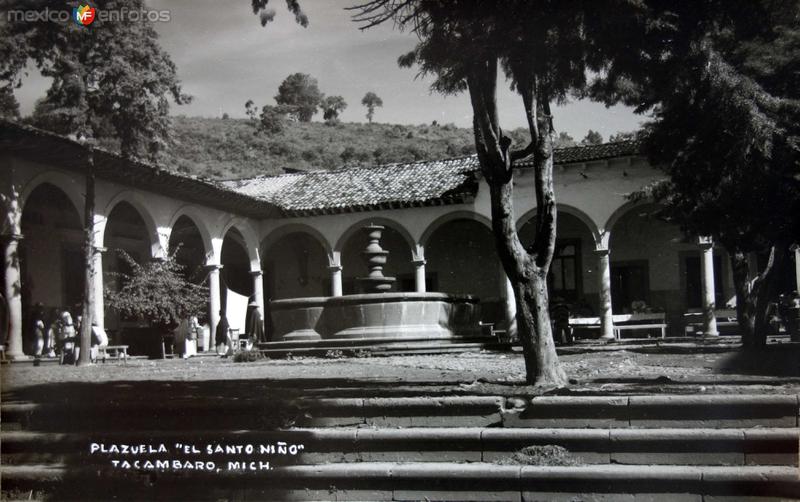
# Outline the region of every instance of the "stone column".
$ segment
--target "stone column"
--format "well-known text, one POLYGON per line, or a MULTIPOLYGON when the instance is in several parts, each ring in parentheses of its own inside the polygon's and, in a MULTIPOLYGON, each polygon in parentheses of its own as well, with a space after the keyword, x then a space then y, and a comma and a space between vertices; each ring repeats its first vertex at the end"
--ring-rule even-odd
POLYGON ((19 259, 19 242, 23 236, 19 234, 3 235, 4 252, 5 284, 4 295, 7 301, 9 330, 6 351, 6 356, 11 359, 25 359, 23 348, 22 325, 21 275, 19 259))
POLYGON ((425 266, 427 261, 423 259, 417 259, 412 261, 415 268, 415 291, 421 293, 426 292, 426 271, 425 266))
POLYGON ((601 328, 601 334, 600 338, 603 340, 613 340, 614 338, 611 287, 610 258, 610 249, 596 249, 595 253, 598 259, 597 267, 599 282, 599 312, 601 328))
POLYGON ((339 297, 343 295, 342 280, 342 265, 337 264, 329 266, 329 270, 331 274, 331 296, 335 297, 339 297))
POLYGON ((517 327, 516 313, 517 312, 515 295, 512 284, 501 265, 500 269, 501 285, 501 294, 503 299, 504 307, 505 326, 504 327, 510 340, 516 339, 518 334, 517 327))
POLYGON ((714 336, 719 335, 715 314, 715 287, 714 272, 713 249, 713 242, 711 238, 701 237, 698 242, 702 252, 701 265, 702 298, 703 304, 702 308, 703 318, 703 334, 707 336, 714 336))
POLYGON ((220 271, 223 265, 217 264, 208 265, 209 309, 209 321, 211 345, 214 345, 213 341, 216 333, 216 329, 221 317, 219 313, 221 307, 220 286, 220 271))
POLYGON ((800 294, 800 245, 796 245, 794 249, 795 264, 796 280, 796 286, 795 290, 800 294))
POLYGON ((264 314, 265 310, 264 300, 263 285, 263 272, 260 270, 249 271, 253 279, 254 300, 263 314, 264 314))
POLYGON ((94 305, 93 320, 99 328, 104 329, 105 314, 104 313, 104 288, 103 265, 103 255, 108 249, 104 247, 94 247, 94 268, 95 272, 93 277, 95 297, 94 305))

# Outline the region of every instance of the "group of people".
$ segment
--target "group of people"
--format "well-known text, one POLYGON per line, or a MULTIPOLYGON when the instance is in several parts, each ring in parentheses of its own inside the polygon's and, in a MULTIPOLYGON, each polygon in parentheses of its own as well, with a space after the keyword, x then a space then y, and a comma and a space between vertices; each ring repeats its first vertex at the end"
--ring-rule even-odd
MULTIPOLYGON (((53 309, 48 317, 43 304, 37 304, 33 310, 32 317, 32 325, 30 331, 30 352, 36 358, 53 358, 58 357, 61 364, 75 364, 80 356, 80 344, 81 316, 76 316, 75 321, 68 309, 53 309)), ((109 341, 105 331, 92 322, 91 358, 96 360, 98 348, 108 345, 109 341)))
MULTIPOLYGON (((245 334, 247 342, 247 347, 249 348, 260 342, 266 341, 264 326, 264 318, 260 308, 256 302, 252 302, 248 305, 245 320, 245 334)), ((225 311, 222 308, 219 313, 220 319, 215 332, 215 345, 217 354, 223 357, 227 357, 233 354, 236 349, 231 333, 230 325, 227 319, 225 311)))

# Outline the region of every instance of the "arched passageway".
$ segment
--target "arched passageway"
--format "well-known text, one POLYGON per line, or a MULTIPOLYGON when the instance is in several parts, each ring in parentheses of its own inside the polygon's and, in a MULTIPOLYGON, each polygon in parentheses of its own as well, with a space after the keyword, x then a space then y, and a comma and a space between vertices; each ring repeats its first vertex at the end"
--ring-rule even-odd
POLYGON ((505 318, 505 307, 502 295, 505 289, 505 278, 496 251, 494 238, 490 229, 484 224, 474 219, 458 218, 446 222, 434 230, 425 242, 426 280, 428 291, 434 291, 455 294, 469 294, 477 297, 481 300, 482 320, 488 322, 499 322, 505 318))
POLYGON ((82 220, 77 209, 64 191, 50 183, 43 183, 34 189, 24 202, 21 226, 23 238, 19 246, 23 331, 23 349, 26 354, 33 354, 33 310, 42 309, 45 313, 45 322, 48 326, 55 318, 57 311, 69 310, 75 320, 81 311, 85 280, 85 262, 83 244, 82 220))
MULTIPOLYGON (((389 252, 386 264, 383 268, 383 275, 387 277, 395 277, 397 280, 390 291, 415 291, 414 272, 414 267, 412 263, 412 253, 410 245, 400 232, 388 225, 384 225, 380 245, 382 249, 389 252)), ((341 258, 343 281, 343 294, 354 294, 363 292, 360 287, 357 278, 367 276, 368 268, 362 253, 368 245, 367 234, 359 229, 347 238, 341 249, 341 258)))
POLYGON ((169 240, 169 253, 175 255, 175 259, 183 267, 182 272, 186 278, 195 283, 199 283, 203 281, 205 277, 205 258, 207 250, 205 248, 202 236, 198 227, 189 217, 184 215, 178 218, 172 228, 169 240))
POLYGON ((328 272, 328 261, 325 249, 321 243, 310 234, 300 231, 295 231, 284 235, 263 249, 262 269, 264 273, 264 287, 265 301, 292 298, 326 296, 330 295, 330 280, 328 272))
MULTIPOLYGON (((595 246, 595 240, 591 230, 580 218, 560 210, 557 215, 557 234, 555 251, 548 276, 548 289, 551 302, 560 298, 572 306, 572 311, 583 316, 595 315, 598 310, 598 293, 597 260, 593 253, 595 246)), ((524 221, 519 230, 520 239, 526 250, 532 245, 536 235, 535 226, 535 218, 531 216, 524 221)))
MULTIPOLYGON (((143 264, 152 258, 151 253, 152 245, 145 222, 137 209, 127 202, 123 201, 114 206, 113 210, 109 213, 103 238, 103 246, 107 249, 102 258, 103 270, 103 283, 106 289, 118 291, 124 284, 125 276, 131 273, 132 267, 127 258, 139 264, 143 264)), ((105 328, 111 330, 117 330, 121 328, 125 321, 113 310, 105 310, 105 328)))

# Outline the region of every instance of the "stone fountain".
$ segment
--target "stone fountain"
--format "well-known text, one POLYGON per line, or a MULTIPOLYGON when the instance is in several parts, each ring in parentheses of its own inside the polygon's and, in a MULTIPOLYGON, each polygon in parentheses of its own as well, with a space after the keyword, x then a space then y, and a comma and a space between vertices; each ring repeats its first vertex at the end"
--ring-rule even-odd
POLYGON ((391 292, 396 278, 383 276, 383 268, 387 263, 389 252, 381 248, 380 241, 384 226, 369 225, 361 229, 368 237, 368 244, 362 253, 368 268, 368 276, 356 278, 364 293, 334 297, 320 297, 285 299, 270 302, 273 331, 271 339, 278 343, 265 344, 274 349, 276 345, 296 346, 299 342, 303 347, 323 346, 327 347, 375 345, 385 345, 394 341, 407 342, 411 340, 423 341, 438 340, 448 341, 481 335, 479 299, 466 295, 455 295, 440 293, 391 292))

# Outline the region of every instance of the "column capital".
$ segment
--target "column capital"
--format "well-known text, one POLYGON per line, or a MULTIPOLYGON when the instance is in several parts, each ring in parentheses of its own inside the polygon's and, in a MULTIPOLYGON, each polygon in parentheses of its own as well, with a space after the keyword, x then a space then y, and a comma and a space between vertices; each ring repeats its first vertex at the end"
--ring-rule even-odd
POLYGON ((255 277, 263 275, 263 271, 261 270, 253 270, 249 271, 249 273, 251 276, 255 277))
POLYGON ((610 255, 610 249, 608 248, 597 248, 593 250, 593 253, 597 256, 601 257, 610 255))
POLYGON ((224 266, 221 264, 206 264, 205 266, 206 270, 211 271, 209 272, 217 271, 221 270, 224 266))
POLYGON ((339 272, 343 270, 343 266, 340 264, 336 264, 334 265, 330 265, 328 266, 328 270, 332 272, 339 272))
POLYGON ((413 259, 411 262, 412 264, 416 266, 416 267, 425 266, 427 262, 426 261, 425 259, 413 259))
POLYGON ((708 249, 713 247, 713 239, 709 236, 698 236, 697 238, 697 242, 698 246, 702 249, 708 249))
POLYGON ((97 253, 104 253, 110 250, 109 249, 109 248, 102 246, 94 246, 94 252, 97 253))

